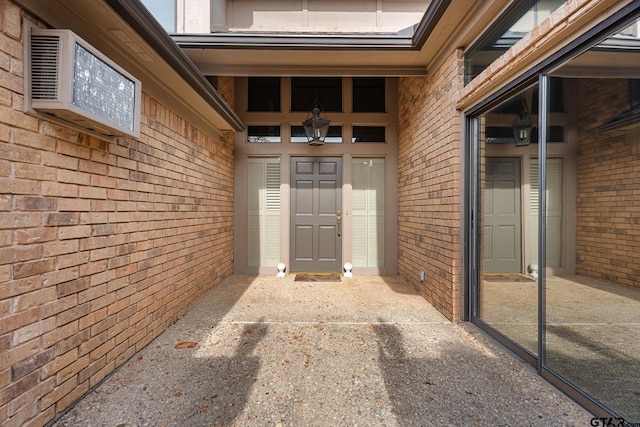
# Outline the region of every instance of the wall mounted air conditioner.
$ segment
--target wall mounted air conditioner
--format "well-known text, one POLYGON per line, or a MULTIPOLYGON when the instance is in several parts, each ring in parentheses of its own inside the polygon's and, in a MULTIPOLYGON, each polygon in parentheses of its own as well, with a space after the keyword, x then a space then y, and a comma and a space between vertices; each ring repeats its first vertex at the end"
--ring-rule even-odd
POLYGON ((59 122, 65 122, 97 134, 110 137, 125 135, 139 137, 141 90, 141 82, 70 30, 44 29, 32 27, 25 48, 26 69, 25 84, 25 110, 38 112, 59 122))

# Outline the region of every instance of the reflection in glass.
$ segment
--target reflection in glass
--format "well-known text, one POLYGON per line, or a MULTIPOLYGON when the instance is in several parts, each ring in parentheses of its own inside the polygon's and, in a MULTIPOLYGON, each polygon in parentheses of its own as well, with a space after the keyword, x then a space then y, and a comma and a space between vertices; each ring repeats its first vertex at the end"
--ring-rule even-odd
MULTIPOLYGON (((324 142, 331 144, 331 143, 338 144, 342 143, 342 126, 330 126, 326 137, 325 138, 324 142)), ((304 126, 291 126, 291 143, 308 143, 308 139, 304 130, 304 126)))
POLYGON ((528 0, 526 1, 516 1, 500 16, 465 54, 465 85, 469 82, 532 30, 559 8, 567 0, 528 0))
MULTIPOLYGON (((565 125, 574 126, 564 168, 564 192, 559 200, 549 197, 554 174, 551 155, 547 159, 546 259, 545 298, 546 309, 545 334, 545 362, 547 367, 631 423, 640 423, 640 112, 637 101, 637 80, 640 76, 640 42, 636 23, 565 64, 552 73, 552 80, 561 80, 570 91, 565 125)), ((559 95, 550 90, 550 104, 559 95)))
POLYGON ((386 130, 385 126, 353 126, 352 143, 359 143, 363 142, 370 143, 386 143, 386 130))
POLYGON ((281 143, 280 126, 270 126, 254 125, 247 127, 247 141, 250 143, 281 143))
POLYGON ((537 121, 537 113, 529 107, 537 103, 537 85, 519 93, 478 118, 479 130, 480 152, 478 169, 480 222, 479 227, 479 275, 477 315, 483 321, 532 354, 538 354, 538 295, 535 277, 537 273, 537 253, 531 252, 532 240, 537 237, 537 228, 532 222, 531 212, 537 203, 537 198, 531 196, 531 162, 537 155, 537 144, 533 144, 531 139, 524 144, 516 139, 516 133, 520 132, 526 121, 529 133, 537 121))

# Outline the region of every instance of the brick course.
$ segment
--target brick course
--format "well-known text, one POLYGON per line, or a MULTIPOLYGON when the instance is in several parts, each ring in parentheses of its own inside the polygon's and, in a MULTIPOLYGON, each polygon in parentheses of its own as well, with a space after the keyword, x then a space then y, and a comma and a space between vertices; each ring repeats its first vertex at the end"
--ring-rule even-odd
POLYGON ((449 56, 442 66, 425 78, 401 78, 399 85, 398 158, 398 273, 419 289, 422 295, 449 319, 454 319, 460 316, 459 288, 460 264, 460 205, 461 201, 460 128, 460 113, 456 110, 454 100, 463 83, 462 52, 456 51, 449 56), (419 271, 425 271, 425 282, 420 282, 419 271))
MULTIPOLYGON (((207 135, 143 91, 140 138, 120 138, 107 142, 22 113, 22 52, 21 9, 9 0, 0 0, 3 24, 0 35, 0 45, 10 67, 0 67, 0 274, 0 425, 44 425, 187 312, 191 304, 232 272, 233 230, 233 135, 207 135)), ((233 101, 233 78, 220 78, 220 94, 233 101)))

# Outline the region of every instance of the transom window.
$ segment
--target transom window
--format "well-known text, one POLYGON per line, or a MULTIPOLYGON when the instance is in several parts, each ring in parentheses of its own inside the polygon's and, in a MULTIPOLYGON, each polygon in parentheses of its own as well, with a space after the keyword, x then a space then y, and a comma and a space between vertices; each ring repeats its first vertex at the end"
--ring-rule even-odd
POLYGON ((247 141, 251 143, 278 143, 282 142, 280 131, 280 126, 257 126, 248 126, 247 141))
MULTIPOLYGON (((338 143, 338 144, 343 142, 342 133, 342 126, 330 126, 326 137, 324 141, 326 143, 338 143)), ((291 143, 308 143, 308 140, 304 130, 304 126, 291 126, 291 143)))
POLYGON ((322 111, 331 112, 342 112, 342 78, 336 77, 293 77, 291 80, 291 111, 296 112, 306 112, 311 110, 317 101, 322 111))
POLYGON ((355 125, 357 126, 353 126, 353 132, 352 143, 382 143, 386 142, 386 128, 383 126, 359 126, 355 125))
POLYGON ((248 123, 246 143, 280 143, 307 144, 308 140, 301 123, 308 118, 313 107, 317 105, 321 110, 321 116, 331 121, 324 143, 331 144, 362 143, 369 144, 384 144, 388 142, 389 134, 388 122, 393 119, 388 111, 395 109, 387 105, 388 101, 386 94, 389 85, 394 84, 384 77, 293 77, 289 78, 273 77, 247 77, 246 82, 246 106, 239 105, 245 112, 244 120, 248 123))
POLYGON ((249 87, 248 110, 258 112, 262 111, 267 112, 277 112, 281 111, 281 81, 279 77, 249 77, 248 82, 249 87))
POLYGON ((353 112, 386 112, 385 93, 385 79, 382 77, 355 77, 353 80, 353 112))

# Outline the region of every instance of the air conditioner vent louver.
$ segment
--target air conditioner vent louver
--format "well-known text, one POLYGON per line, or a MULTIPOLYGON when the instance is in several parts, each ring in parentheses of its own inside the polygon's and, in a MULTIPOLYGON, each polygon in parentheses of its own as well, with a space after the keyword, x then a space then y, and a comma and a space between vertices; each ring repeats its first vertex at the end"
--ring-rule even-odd
POLYGON ((45 100, 54 100, 58 98, 59 66, 58 58, 60 53, 60 38, 57 36, 40 36, 32 35, 31 40, 31 68, 32 84, 31 88, 32 94, 32 99, 45 100))

